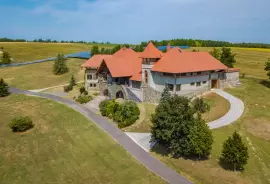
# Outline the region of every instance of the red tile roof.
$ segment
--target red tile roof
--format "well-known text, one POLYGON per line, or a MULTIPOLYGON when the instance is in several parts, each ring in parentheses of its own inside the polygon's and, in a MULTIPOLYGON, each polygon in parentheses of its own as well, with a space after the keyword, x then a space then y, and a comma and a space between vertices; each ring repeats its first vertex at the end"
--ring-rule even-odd
POLYGON ((226 66, 206 52, 181 52, 181 49, 177 48, 174 48, 170 50, 170 51, 163 55, 163 57, 153 66, 152 71, 162 72, 173 73, 178 73, 195 72, 199 71, 220 70, 225 70, 229 68, 226 66))
POLYGON ((105 62, 113 78, 114 77, 130 77, 141 72, 142 68, 142 59, 138 57, 138 55, 134 50, 125 48, 123 48, 116 52, 111 58, 105 59, 105 62))
POLYGON ((228 67, 227 72, 239 72, 241 70, 238 68, 229 68, 228 67))
POLYGON ((149 43, 142 53, 140 57, 145 58, 161 58, 163 53, 158 49, 154 46, 152 42, 149 42, 149 43))
POLYGON ((109 58, 113 56, 111 55, 100 55, 98 54, 91 57, 91 58, 81 65, 81 67, 88 68, 98 68, 103 60, 109 58))

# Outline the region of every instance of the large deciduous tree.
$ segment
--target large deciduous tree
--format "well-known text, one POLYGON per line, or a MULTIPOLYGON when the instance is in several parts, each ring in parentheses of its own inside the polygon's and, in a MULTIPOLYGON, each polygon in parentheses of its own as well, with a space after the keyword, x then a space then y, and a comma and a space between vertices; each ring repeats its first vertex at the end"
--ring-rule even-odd
POLYGON ((215 48, 213 48, 213 50, 209 52, 212 56, 219 60, 221 55, 221 51, 219 49, 215 48))
POLYGON ((231 52, 231 48, 227 48, 223 47, 222 50, 222 52, 220 56, 220 61, 225 65, 230 68, 233 68, 235 63, 236 63, 235 56, 237 54, 234 54, 231 52))
POLYGON ((270 58, 268 58, 268 60, 265 64, 265 68, 263 69, 267 72, 267 76, 269 77, 270 80, 270 58))
POLYGON ((200 114, 195 115, 196 111, 191 105, 190 99, 175 95, 167 97, 163 100, 162 99, 157 107, 156 106, 155 114, 153 114, 151 120, 153 124, 151 131, 152 135, 152 139, 156 141, 160 144, 167 147, 171 152, 174 156, 196 156, 201 157, 208 156, 210 152, 213 141, 212 134, 205 122, 201 118, 200 114))
POLYGON ((91 55, 93 56, 97 54, 99 54, 99 47, 96 45, 94 45, 91 49, 91 55))
POLYGON ((69 70, 66 64, 66 59, 64 55, 62 54, 58 54, 55 60, 53 67, 53 73, 56 75, 60 75, 68 72, 69 70))
POLYGON ((234 171, 238 168, 243 168, 244 165, 247 164, 248 158, 249 158, 248 153, 248 149, 247 147, 242 140, 241 136, 236 132, 234 132, 232 136, 227 139, 223 144, 223 148, 221 156, 221 161, 231 165, 233 166, 234 171))
POLYGON ((1 77, 0 82, 0 97, 4 97, 9 95, 10 94, 9 89, 9 87, 7 83, 5 82, 4 81, 1 77))

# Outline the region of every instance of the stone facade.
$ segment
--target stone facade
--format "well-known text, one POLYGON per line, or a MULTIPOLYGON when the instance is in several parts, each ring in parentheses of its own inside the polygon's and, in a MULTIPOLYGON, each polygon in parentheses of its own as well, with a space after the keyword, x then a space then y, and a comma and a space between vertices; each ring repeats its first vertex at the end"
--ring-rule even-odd
POLYGON ((239 85, 240 81, 239 80, 239 71, 230 71, 232 72, 228 72, 224 75, 226 75, 226 83, 230 85, 231 86, 235 86, 239 85))

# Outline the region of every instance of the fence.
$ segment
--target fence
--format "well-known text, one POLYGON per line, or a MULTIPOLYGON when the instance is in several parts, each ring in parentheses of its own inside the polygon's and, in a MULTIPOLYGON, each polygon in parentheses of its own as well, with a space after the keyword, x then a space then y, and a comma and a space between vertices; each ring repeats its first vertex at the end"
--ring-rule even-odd
MULTIPOLYGON (((4 67, 19 66, 38 63, 44 62, 51 61, 56 59, 56 57, 52 57, 52 58, 43 59, 41 60, 37 60, 26 62, 21 62, 8 64, 0 65, 0 67, 4 67)), ((81 52, 70 54, 65 55, 65 58, 72 58, 89 59, 91 57, 91 53, 88 51, 84 51, 86 52, 81 52)))

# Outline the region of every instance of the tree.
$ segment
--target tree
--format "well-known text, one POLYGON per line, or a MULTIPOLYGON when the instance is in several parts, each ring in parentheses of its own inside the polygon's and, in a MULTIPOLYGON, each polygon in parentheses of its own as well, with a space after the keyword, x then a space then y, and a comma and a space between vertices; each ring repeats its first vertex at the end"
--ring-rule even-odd
POLYGON ((196 111, 200 113, 204 113, 210 110, 210 105, 206 103, 203 99, 204 98, 196 98, 193 102, 193 106, 196 111))
POLYGON ((69 70, 66 64, 66 59, 64 55, 62 54, 58 54, 55 60, 53 67, 53 73, 56 75, 60 75, 68 72, 69 70))
POLYGON ((95 54, 99 54, 99 47, 96 45, 94 45, 91 49, 91 55, 94 56, 95 54))
POLYGON ((153 114, 151 120, 153 124, 151 131, 152 135, 152 139, 156 141, 160 144, 167 147, 174 156, 182 155, 183 156, 199 156, 199 158, 203 156, 209 156, 213 140, 211 132, 205 122, 202 120, 200 115, 194 116, 196 112, 194 108, 189 104, 191 104, 189 99, 185 97, 175 95, 170 97, 166 100, 161 100, 160 104, 156 107, 155 114, 153 114))
POLYGON ((263 70, 267 71, 267 75, 269 78, 270 80, 270 58, 268 58, 268 60, 265 64, 265 69, 263 70))
POLYGON ((219 60, 221 55, 221 51, 218 49, 214 47, 212 51, 209 52, 209 54, 210 54, 214 57, 219 60))
POLYGON ((243 143, 241 136, 236 132, 234 132, 231 138, 230 136, 223 144, 223 148, 221 156, 221 161, 233 165, 234 172, 237 168, 242 168, 247 162, 249 157, 248 154, 248 150, 247 146, 243 143))
POLYGON ((2 60, 1 64, 10 64, 11 62, 11 58, 8 52, 4 51, 2 55, 2 57, 1 62, 2 60))
POLYGON ((220 61, 225 65, 228 67, 233 68, 235 63, 236 63, 235 56, 237 54, 232 54, 231 49, 232 48, 227 48, 223 47, 222 50, 222 52, 220 57, 220 61))
POLYGON ((74 75, 72 75, 72 76, 69 83, 70 86, 75 86, 76 85, 76 81, 74 77, 74 75))
POLYGON ((161 95, 160 102, 160 103, 168 101, 171 96, 170 92, 169 91, 168 87, 165 87, 161 95))
POLYGON ((4 97, 9 95, 10 94, 9 89, 9 87, 7 83, 6 84, 2 78, 0 80, 0 97, 4 97))

